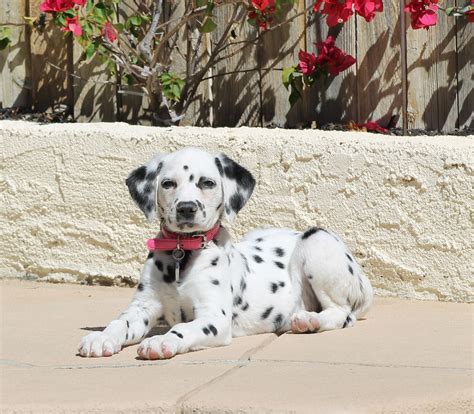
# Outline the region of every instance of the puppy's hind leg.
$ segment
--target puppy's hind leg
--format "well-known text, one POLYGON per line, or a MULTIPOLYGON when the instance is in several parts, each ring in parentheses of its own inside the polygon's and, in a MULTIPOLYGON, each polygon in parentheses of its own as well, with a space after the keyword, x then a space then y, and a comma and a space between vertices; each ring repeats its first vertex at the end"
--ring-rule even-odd
POLYGON ((370 283, 343 242, 334 234, 322 229, 312 228, 303 234, 301 240, 296 248, 293 259, 302 271, 302 277, 306 278, 321 306, 321 312, 310 312, 303 310, 294 314, 291 321, 292 331, 296 333, 307 332, 319 332, 353 326, 356 319, 367 312, 372 302, 373 296, 373 291, 370 283))

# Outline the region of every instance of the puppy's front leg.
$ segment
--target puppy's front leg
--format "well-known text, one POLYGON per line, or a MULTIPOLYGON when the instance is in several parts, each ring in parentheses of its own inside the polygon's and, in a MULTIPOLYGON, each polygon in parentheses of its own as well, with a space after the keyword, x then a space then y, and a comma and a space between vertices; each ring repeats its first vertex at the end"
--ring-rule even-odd
POLYGON ((83 337, 79 345, 78 350, 79 354, 84 357, 95 357, 110 356, 120 351, 124 345, 134 344, 140 342, 148 333, 162 315, 162 306, 158 296, 156 284, 157 278, 155 274, 156 270, 152 260, 148 260, 142 273, 138 287, 131 304, 117 319, 110 322, 103 332, 93 332, 83 337))
POLYGON ((173 357, 174 355, 205 347, 228 345, 231 341, 231 311, 230 307, 226 310, 215 306, 214 308, 202 311, 195 320, 187 323, 180 323, 175 325, 164 335, 158 335, 144 340, 140 345, 137 352, 140 357, 144 359, 165 359, 173 357))

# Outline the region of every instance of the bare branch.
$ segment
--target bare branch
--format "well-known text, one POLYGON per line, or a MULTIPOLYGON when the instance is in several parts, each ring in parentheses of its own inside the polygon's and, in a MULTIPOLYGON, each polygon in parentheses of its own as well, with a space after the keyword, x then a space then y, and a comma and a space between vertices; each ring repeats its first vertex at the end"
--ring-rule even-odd
POLYGON ((138 44, 137 49, 140 53, 144 55, 148 64, 151 64, 153 59, 152 50, 153 50, 154 42, 155 37, 161 14, 162 6, 162 0, 155 0, 154 4, 152 21, 150 27, 148 31, 140 43, 138 44))

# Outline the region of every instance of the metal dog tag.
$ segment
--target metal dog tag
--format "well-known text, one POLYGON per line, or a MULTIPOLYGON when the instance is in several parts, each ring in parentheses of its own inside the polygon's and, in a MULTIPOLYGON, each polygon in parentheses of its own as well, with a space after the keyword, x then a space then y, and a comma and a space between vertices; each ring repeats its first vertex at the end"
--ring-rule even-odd
POLYGON ((178 246, 172 253, 172 257, 174 258, 175 262, 175 278, 176 282, 179 282, 180 270, 180 263, 182 259, 183 259, 185 255, 185 251, 178 246))

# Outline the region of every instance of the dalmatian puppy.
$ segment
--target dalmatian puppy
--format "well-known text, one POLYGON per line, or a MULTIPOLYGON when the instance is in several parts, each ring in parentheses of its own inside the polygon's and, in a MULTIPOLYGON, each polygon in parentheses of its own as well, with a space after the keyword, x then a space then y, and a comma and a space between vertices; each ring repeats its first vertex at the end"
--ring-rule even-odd
POLYGON ((130 174, 126 182, 133 199, 149 220, 159 217, 162 229, 155 240, 159 248, 150 252, 144 266, 136 292, 130 305, 117 319, 110 322, 103 332, 93 332, 84 337, 79 346, 79 355, 86 357, 112 356, 125 346, 139 343, 138 354, 141 359, 164 359, 193 350, 230 344, 232 337, 271 332, 313 333, 349 327, 369 310, 373 296, 371 284, 344 243, 331 231, 313 227, 302 233, 285 229, 260 229, 252 231, 239 243, 233 243, 227 231, 220 223, 225 219, 231 223, 250 197, 256 183, 250 172, 223 154, 215 156, 197 148, 187 148, 167 155, 159 155, 130 174), (172 327, 165 335, 146 336, 161 317, 172 327), (197 236, 199 246, 187 251, 184 242, 194 243, 197 236))

